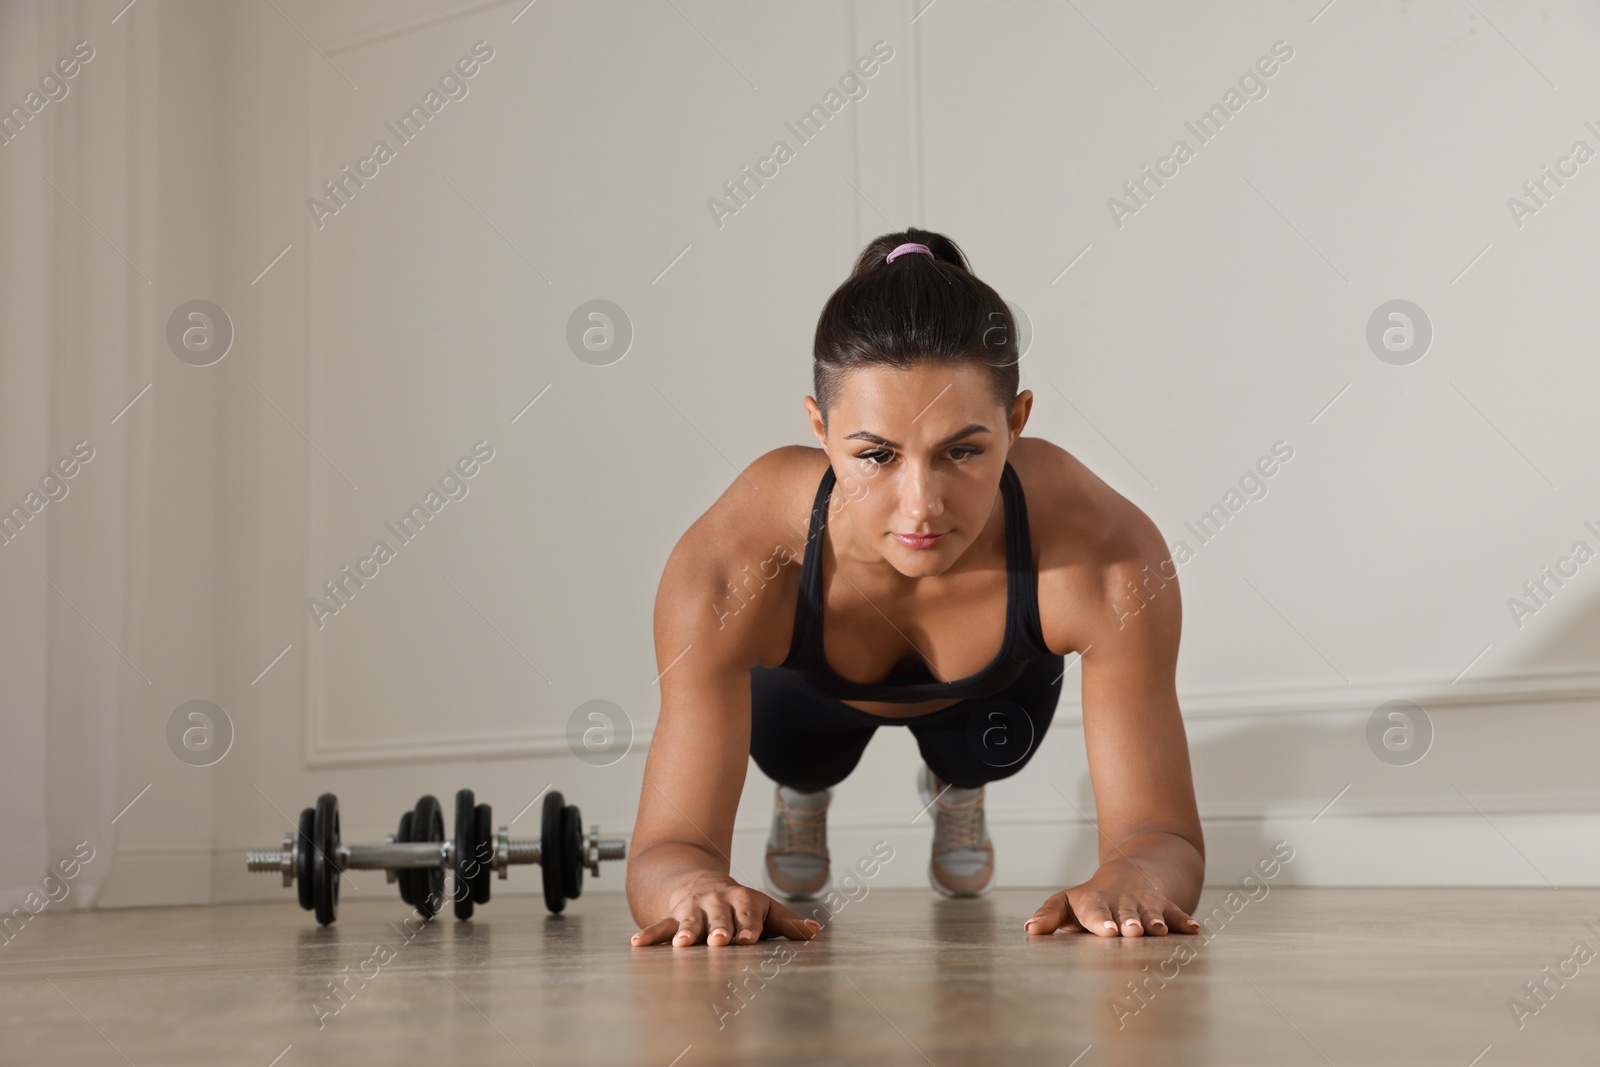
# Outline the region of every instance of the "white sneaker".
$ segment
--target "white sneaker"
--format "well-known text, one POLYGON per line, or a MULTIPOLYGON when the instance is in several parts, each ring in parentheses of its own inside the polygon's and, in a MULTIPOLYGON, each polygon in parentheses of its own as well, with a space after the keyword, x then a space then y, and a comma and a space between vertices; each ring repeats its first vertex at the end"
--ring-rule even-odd
POLYGON ((780 785, 775 791, 775 805, 764 866, 765 889, 770 896, 793 900, 815 900, 830 892, 830 858, 826 840, 826 814, 833 792, 831 788, 815 793, 802 793, 780 785))
POLYGON ((987 830, 984 809, 984 786, 968 789, 947 786, 925 764, 919 772, 918 787, 924 807, 933 806, 935 813, 934 837, 928 871, 930 886, 947 897, 975 897, 985 895, 992 886, 995 868, 993 846, 987 830))

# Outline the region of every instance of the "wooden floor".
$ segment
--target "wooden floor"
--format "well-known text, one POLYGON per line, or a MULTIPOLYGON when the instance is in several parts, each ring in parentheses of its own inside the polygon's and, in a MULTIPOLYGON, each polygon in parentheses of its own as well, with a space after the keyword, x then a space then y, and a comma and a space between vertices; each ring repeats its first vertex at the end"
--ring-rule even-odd
MULTIPOLYGON (((554 919, 530 896, 495 898, 471 924, 443 919, 412 934, 400 901, 346 901, 337 925, 323 930, 292 903, 42 914, 0 949, 0 1063, 179 1065, 573 1065, 836 1064, 1243 1065, 1592 1065, 1600 1061, 1600 962, 1569 962, 1579 941, 1600 951, 1600 890, 1316 890, 1281 887, 1240 908, 1209 936, 1103 940, 1080 934, 1028 939, 1020 926, 1045 893, 1006 889, 981 900, 949 901, 925 891, 880 889, 844 906, 812 944, 778 941, 717 949, 631 948, 632 925, 620 894, 587 893, 554 919), (1520 1025, 1507 1004, 1513 997, 1529 1005, 1520 1025), (1523 983, 1541 980, 1544 999, 1531 998, 1523 983), (743 982, 743 1003, 730 993, 729 982, 743 982), (338 999, 328 984, 349 975, 338 999), (1146 992, 1135 1000, 1128 983, 1142 981, 1146 992)), ((1227 888, 1207 892, 1207 906, 1221 903, 1227 888)))

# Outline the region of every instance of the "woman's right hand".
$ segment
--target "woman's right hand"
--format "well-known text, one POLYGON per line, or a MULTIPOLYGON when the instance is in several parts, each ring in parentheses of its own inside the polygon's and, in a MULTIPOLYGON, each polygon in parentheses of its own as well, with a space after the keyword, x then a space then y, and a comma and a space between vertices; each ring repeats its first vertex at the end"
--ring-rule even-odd
POLYGON ((639 947, 670 941, 674 947, 691 946, 703 940, 709 947, 720 947, 731 943, 750 944, 762 939, 782 936, 792 940, 810 940, 821 930, 821 923, 801 918, 770 896, 739 884, 725 875, 709 872, 697 876, 672 895, 670 915, 633 934, 632 945, 639 947))

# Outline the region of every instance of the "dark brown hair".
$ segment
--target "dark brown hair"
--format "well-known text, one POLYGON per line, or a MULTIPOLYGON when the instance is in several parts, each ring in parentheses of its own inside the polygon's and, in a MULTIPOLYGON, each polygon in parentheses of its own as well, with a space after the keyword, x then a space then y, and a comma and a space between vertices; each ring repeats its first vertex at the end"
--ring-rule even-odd
POLYGON ((995 399, 1009 414, 1020 387, 1016 327, 1007 304, 993 288, 972 274, 958 245, 942 234, 913 228, 873 239, 860 254, 849 277, 830 296, 821 313, 814 338, 813 394, 825 417, 836 398, 845 372, 856 367, 874 365, 904 368, 923 363, 980 363, 988 371, 995 399), (903 243, 920 243, 932 250, 933 259, 919 251, 908 251, 886 263, 887 254, 903 243))

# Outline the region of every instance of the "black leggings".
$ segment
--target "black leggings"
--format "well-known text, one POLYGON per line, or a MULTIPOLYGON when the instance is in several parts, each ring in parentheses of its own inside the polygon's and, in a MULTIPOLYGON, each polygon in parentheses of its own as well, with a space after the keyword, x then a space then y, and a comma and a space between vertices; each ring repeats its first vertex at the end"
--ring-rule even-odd
POLYGON ((751 755, 764 773, 776 782, 799 791, 815 792, 839 783, 854 769, 878 725, 904 725, 914 734, 925 763, 942 780, 959 788, 971 788, 1014 775, 1031 758, 1053 717, 1062 688, 1066 657, 1055 655, 1032 659, 1016 682, 993 696, 963 700, 942 710, 908 718, 891 718, 870 714, 817 692, 790 669, 758 666, 751 669, 752 705, 751 755))

